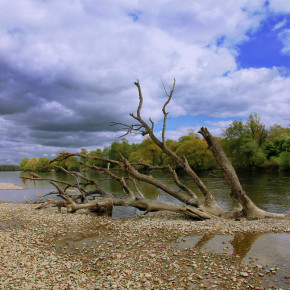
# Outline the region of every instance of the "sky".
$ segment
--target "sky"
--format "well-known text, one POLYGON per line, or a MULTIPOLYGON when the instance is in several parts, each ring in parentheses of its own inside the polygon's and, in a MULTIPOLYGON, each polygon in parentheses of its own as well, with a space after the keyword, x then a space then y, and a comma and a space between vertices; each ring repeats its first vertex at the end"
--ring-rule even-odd
MULTIPOLYGON (((162 122, 162 107, 167 98, 162 84, 170 91, 174 77, 176 81, 175 93, 167 109, 169 113, 166 137, 176 140, 190 129, 197 130, 204 125, 217 137, 234 120, 246 120, 250 114, 257 113, 266 127, 277 123, 287 128, 290 122, 290 1, 282 0, 219 0, 188 1, 160 0, 103 0, 0 0, 0 164, 17 164, 25 157, 45 157, 52 158, 61 151, 78 152, 82 148, 93 150, 107 146, 118 139, 120 133, 110 126, 110 122, 135 123, 129 115, 136 112, 138 104, 138 91, 133 82, 139 79, 144 97, 143 116, 146 122, 150 116, 156 125, 155 133, 159 136, 162 122)), ((141 136, 127 136, 129 142, 142 142, 141 136)))

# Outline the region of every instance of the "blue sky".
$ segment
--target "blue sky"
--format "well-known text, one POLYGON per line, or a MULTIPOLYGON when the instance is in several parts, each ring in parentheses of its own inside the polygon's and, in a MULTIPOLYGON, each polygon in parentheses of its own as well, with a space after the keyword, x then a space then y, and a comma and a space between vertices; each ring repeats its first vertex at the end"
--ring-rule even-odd
POLYGON ((278 15, 270 15, 266 20, 261 23, 261 25, 257 31, 248 34, 249 40, 244 42, 237 46, 238 53, 237 62, 240 68, 249 68, 251 67, 260 68, 264 67, 271 68, 275 66, 289 68, 290 66, 290 62, 289 53, 283 53, 283 49, 285 46, 281 34, 289 29, 290 29, 290 15, 284 14, 280 14, 278 15))
MULTIPOLYGON (((276 123, 285 126, 289 126, 290 98, 290 2, 285 0, 187 1, 164 0, 160 1, 116 0, 101 1, 95 0, 45 0, 1 0, 0 8, 0 164, 16 164, 24 157, 53 157, 62 150, 77 152, 84 146, 89 150, 106 147, 120 135, 109 126, 112 121, 130 124, 134 121, 129 117, 129 113, 135 112, 138 104, 137 90, 133 83, 139 78, 144 96, 143 116, 147 121, 150 116, 156 123, 156 134, 160 135, 162 116, 162 107, 166 99, 162 83, 170 90, 174 77, 176 81, 176 88, 171 102, 168 106, 169 115, 166 137, 176 140, 190 129, 197 131, 202 126, 207 126, 213 134, 220 135, 223 129, 236 119, 246 120, 250 114, 257 113, 268 127, 276 123)), ((129 142, 141 142, 141 136, 130 136, 129 142)))

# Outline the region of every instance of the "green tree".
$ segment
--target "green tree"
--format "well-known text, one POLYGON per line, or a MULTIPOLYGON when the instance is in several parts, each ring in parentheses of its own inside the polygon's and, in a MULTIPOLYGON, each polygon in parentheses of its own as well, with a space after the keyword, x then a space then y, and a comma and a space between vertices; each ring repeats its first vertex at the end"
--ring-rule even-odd
MULTIPOLYGON (((88 159, 87 163, 92 166, 93 165, 97 166, 98 167, 106 167, 107 165, 107 164, 101 161, 92 159, 88 159)), ((89 155, 99 157, 105 157, 104 154, 101 149, 95 149, 97 150, 93 150, 89 152, 89 155)))
POLYGON ((224 130, 223 135, 226 139, 221 142, 226 153, 229 157, 236 168, 246 168, 248 169, 258 167, 262 167, 266 161, 266 157, 263 151, 263 144, 265 143, 267 136, 267 131, 264 124, 260 122, 260 117, 256 114, 250 116, 246 122, 239 120, 234 121, 224 130))
POLYGON ((70 171, 79 171, 80 169, 80 165, 77 158, 74 156, 70 156, 72 157, 67 158, 65 164, 65 169, 66 169, 70 171))
POLYGON ((243 121, 239 120, 235 120, 223 131, 222 136, 229 140, 233 140, 238 139, 246 133, 246 129, 244 125, 243 121))
POLYGON ((34 157, 28 161, 25 165, 23 169, 25 171, 36 171, 38 165, 38 161, 36 157, 34 157))
POLYGON ((39 158, 36 169, 38 171, 49 171, 50 169, 50 167, 49 166, 45 166, 53 159, 45 158, 47 157, 43 157, 39 158))
POLYGON ((276 124, 271 126, 269 132, 269 136, 265 145, 264 150, 268 160, 266 166, 270 169, 274 169, 289 170, 289 165, 290 143, 290 128, 284 128, 281 126, 276 124))
POLYGON ((20 170, 20 166, 16 165, 9 165, 3 164, 5 165, 0 165, 0 171, 18 171, 20 170))
POLYGON ((20 169, 21 171, 25 171, 25 167, 28 162, 29 162, 29 158, 25 157, 20 161, 19 166, 20 164, 20 169))
POLYGON ((190 140, 184 141, 178 148, 175 153, 180 157, 186 156, 190 166, 195 170, 206 170, 211 169, 215 167, 215 162, 212 153, 208 150, 206 141, 198 138, 193 138, 190 140))
MULTIPOLYGON (((177 166, 176 162, 171 159, 168 155, 162 152, 161 159, 162 165, 169 165, 169 163, 172 167, 173 168, 177 168, 177 166)), ((171 151, 176 152, 176 151, 180 145, 180 143, 176 141, 169 139, 167 140, 166 141, 166 145, 171 151)))
POLYGON ((260 148, 265 141, 267 137, 268 133, 266 129, 265 130, 265 125, 262 123, 261 123, 259 115, 257 115, 256 113, 253 115, 251 114, 245 124, 245 127, 246 131, 250 136, 257 144, 260 148))
POLYGON ((277 124, 275 124, 271 126, 270 125, 268 137, 268 141, 272 141, 277 138, 279 138, 282 134, 286 134, 286 135, 290 136, 290 128, 285 128, 277 124))
POLYGON ((161 156, 162 150, 155 144, 153 142, 150 138, 146 138, 141 144, 140 148, 134 152, 132 152, 130 156, 129 161, 133 163, 144 163, 150 165, 161 165, 161 156))
POLYGON ((285 133, 277 137, 276 137, 271 141, 266 143, 265 147, 265 151, 267 156, 267 158, 270 158, 272 156, 277 156, 281 153, 285 151, 290 152, 290 136, 285 133))
POLYGON ((109 155, 110 147, 107 146, 106 145, 102 151, 103 157, 105 158, 109 158, 109 155))
POLYGON ((131 148, 127 140, 123 138, 121 142, 114 141, 111 145, 108 153, 108 157, 111 159, 115 160, 119 160, 119 155, 122 154, 123 156, 124 157, 128 159, 130 155, 131 151, 131 148))
POLYGON ((290 152, 285 151, 281 153, 280 154, 278 160, 279 158, 279 161, 280 169, 283 170, 290 170, 290 152))
MULTIPOLYGON (((58 161, 54 164, 57 166, 63 167, 64 169, 74 171, 79 171, 80 169, 80 165, 77 158, 78 157, 72 156, 66 159, 61 161, 58 161)), ((60 169, 55 169, 58 171, 63 171, 60 169)), ((65 151, 62 151, 62 153, 65 153, 65 151)))
MULTIPOLYGON (((87 149, 85 148, 81 148, 81 152, 80 153, 84 155, 88 155, 89 154, 87 149)), ((80 156, 80 161, 85 162, 87 162, 87 158, 81 157, 80 156)))
POLYGON ((235 156, 234 161, 234 165, 235 163, 237 167, 251 169, 251 168, 260 167, 263 165, 266 160, 266 158, 262 150, 254 140, 248 137, 244 137, 242 140, 241 145, 235 156))

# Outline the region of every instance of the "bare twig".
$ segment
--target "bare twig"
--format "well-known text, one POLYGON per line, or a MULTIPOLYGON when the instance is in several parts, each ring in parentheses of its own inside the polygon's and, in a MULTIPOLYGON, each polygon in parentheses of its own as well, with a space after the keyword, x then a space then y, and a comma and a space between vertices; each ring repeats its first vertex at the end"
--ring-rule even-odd
POLYGON ((168 98, 163 107, 162 111, 164 115, 163 123, 162 136, 162 143, 165 144, 165 135, 166 125, 167 117, 169 113, 165 111, 166 107, 169 103, 171 100, 175 87, 175 82, 176 82, 174 78, 174 82, 169 96, 166 90, 164 85, 164 88, 165 92, 168 97, 168 98))

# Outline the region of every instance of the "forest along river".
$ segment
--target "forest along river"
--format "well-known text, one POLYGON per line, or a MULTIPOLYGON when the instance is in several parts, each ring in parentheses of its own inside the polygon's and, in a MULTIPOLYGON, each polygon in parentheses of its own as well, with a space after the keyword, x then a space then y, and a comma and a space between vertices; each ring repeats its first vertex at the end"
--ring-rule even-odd
MULTIPOLYGON (((290 275, 290 234, 238 233, 231 235, 218 235, 214 233, 210 233, 202 236, 182 237, 178 239, 175 243, 180 249, 191 247, 197 248, 201 251, 222 252, 226 252, 234 256, 242 263, 247 263, 256 262, 261 265, 270 265, 269 271, 276 272, 276 267, 280 269, 274 277, 267 282, 267 286, 271 285, 272 281, 276 286, 277 284, 283 289, 288 289, 290 280, 285 278, 285 275, 290 275)), ((245 190, 252 200, 261 208, 270 212, 287 213, 290 207, 290 172, 239 172, 238 174, 241 182, 245 190)), ((29 173, 15 172, 0 172, 0 183, 13 183, 21 187, 25 187, 25 190, 0 190, 0 200, 4 201, 19 202, 25 202, 24 195, 28 200, 32 199, 37 195, 42 195, 55 190, 53 186, 45 181, 35 183, 27 180, 25 185, 19 177, 27 175, 29 173)), ((229 190, 224 179, 211 177, 204 171, 200 176, 206 185, 217 197, 218 202, 223 208, 231 209, 231 201, 229 197, 229 190)), ((146 197, 166 201, 179 203, 175 199, 152 186, 141 182, 139 186, 140 189, 146 197)), ((116 197, 120 197, 124 196, 121 187, 119 183, 102 175, 97 177, 99 182, 107 192, 113 193, 116 197)), ((114 211, 114 218, 129 216, 133 216, 140 213, 139 209, 118 207, 114 211)), ((173 187, 176 187, 170 175, 163 172, 151 172, 153 176, 173 187)), ((43 177, 55 179, 63 179, 69 181, 73 181, 71 176, 62 173, 52 172, 50 173, 38 173, 43 177)), ((191 180, 186 176, 180 176, 182 182, 189 186, 199 195, 198 190, 191 180)), ((94 179, 95 173, 87 172, 87 176, 94 179)))

